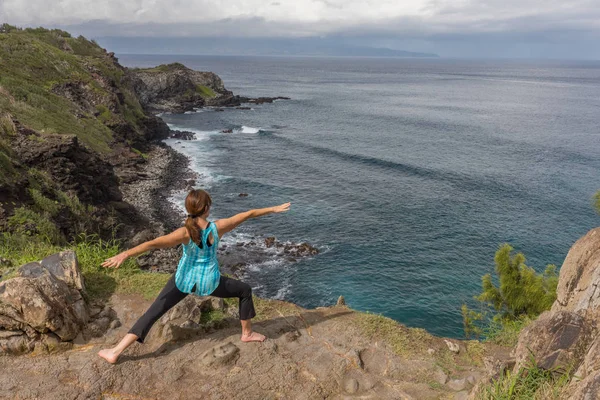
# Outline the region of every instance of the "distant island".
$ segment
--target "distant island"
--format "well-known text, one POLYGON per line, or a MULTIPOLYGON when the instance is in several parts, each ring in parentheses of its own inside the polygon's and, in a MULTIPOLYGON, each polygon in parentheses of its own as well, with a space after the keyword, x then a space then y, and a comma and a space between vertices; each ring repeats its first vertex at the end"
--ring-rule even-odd
POLYGON ((118 54, 157 54, 180 55, 223 55, 230 56, 234 55, 251 56, 324 56, 347 57, 382 57, 405 58, 439 58, 438 54, 400 50, 372 45, 359 45, 332 38, 230 38, 226 37, 208 38, 178 38, 170 37, 149 39, 142 37, 101 37, 95 39, 99 44, 110 49, 118 54))

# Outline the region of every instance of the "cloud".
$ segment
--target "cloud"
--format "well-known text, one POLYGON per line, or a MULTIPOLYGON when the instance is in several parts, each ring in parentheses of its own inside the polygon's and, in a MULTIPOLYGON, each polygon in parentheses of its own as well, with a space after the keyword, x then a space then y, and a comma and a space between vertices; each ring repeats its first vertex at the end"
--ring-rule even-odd
POLYGON ((4 0, 0 5, 0 19, 16 25, 33 26, 56 26, 71 27, 89 35, 158 36, 248 36, 265 37, 272 36, 289 37, 340 34, 397 34, 419 37, 443 34, 457 34, 535 32, 563 30, 574 31, 600 32, 600 8, 595 0, 547 0, 543 2, 535 0, 283 0, 272 2, 261 0, 230 0, 226 2, 211 0, 4 0))

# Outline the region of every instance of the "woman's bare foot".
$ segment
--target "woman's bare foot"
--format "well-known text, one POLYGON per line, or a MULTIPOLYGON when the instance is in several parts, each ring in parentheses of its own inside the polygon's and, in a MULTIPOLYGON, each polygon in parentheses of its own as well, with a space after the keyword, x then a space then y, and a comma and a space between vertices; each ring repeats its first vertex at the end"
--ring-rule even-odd
POLYGON ((253 332, 249 335, 242 334, 241 339, 244 342, 263 342, 266 338, 267 337, 257 332, 253 332))
POLYGON ((119 356, 113 349, 104 349, 98 352, 98 356, 99 356, 104 359, 108 362, 112 364, 116 363, 119 356))

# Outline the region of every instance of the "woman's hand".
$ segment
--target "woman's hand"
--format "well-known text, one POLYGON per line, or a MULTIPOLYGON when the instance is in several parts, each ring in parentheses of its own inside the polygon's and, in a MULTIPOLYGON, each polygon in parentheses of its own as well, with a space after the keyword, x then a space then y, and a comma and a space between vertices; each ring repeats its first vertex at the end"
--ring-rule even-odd
POLYGON ((282 205, 272 207, 272 211, 275 213, 279 213, 283 212, 288 211, 291 205, 291 204, 289 201, 288 203, 280 204, 282 205))
POLYGON ((106 268, 119 268, 122 263, 129 257, 127 253, 126 252, 122 252, 122 253, 107 259, 101 265, 106 268))

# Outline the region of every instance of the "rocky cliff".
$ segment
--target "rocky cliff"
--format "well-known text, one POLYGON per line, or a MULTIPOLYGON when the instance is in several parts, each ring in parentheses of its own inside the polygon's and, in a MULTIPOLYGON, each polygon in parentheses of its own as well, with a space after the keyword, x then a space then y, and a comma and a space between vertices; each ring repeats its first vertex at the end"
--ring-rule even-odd
POLYGON ((600 324, 600 238, 600 228, 596 228, 577 241, 570 250, 561 268, 556 300, 551 310, 542 314, 538 319, 521 333, 515 352, 517 370, 532 355, 536 362, 542 369, 568 373, 572 377, 564 398, 579 400, 590 400, 600 398, 600 324))
POLYGON ((122 177, 134 175, 138 164, 145 162, 143 152, 148 151, 154 141, 168 136, 169 128, 158 118, 145 112, 136 96, 130 77, 112 54, 82 37, 74 38, 65 31, 38 28, 22 30, 4 24, 0 30, 0 178, 0 230, 44 237, 56 242, 69 240, 81 233, 95 233, 107 238, 115 233, 126 237, 149 222, 130 205, 123 201, 121 191, 122 177))
POLYGON ((179 63, 175 63, 144 69, 131 69, 129 73, 132 79, 134 88, 141 102, 148 111, 155 112, 183 112, 206 106, 233 106, 240 105, 240 98, 230 91, 226 90, 222 81, 217 75, 211 72, 194 71, 179 63))

